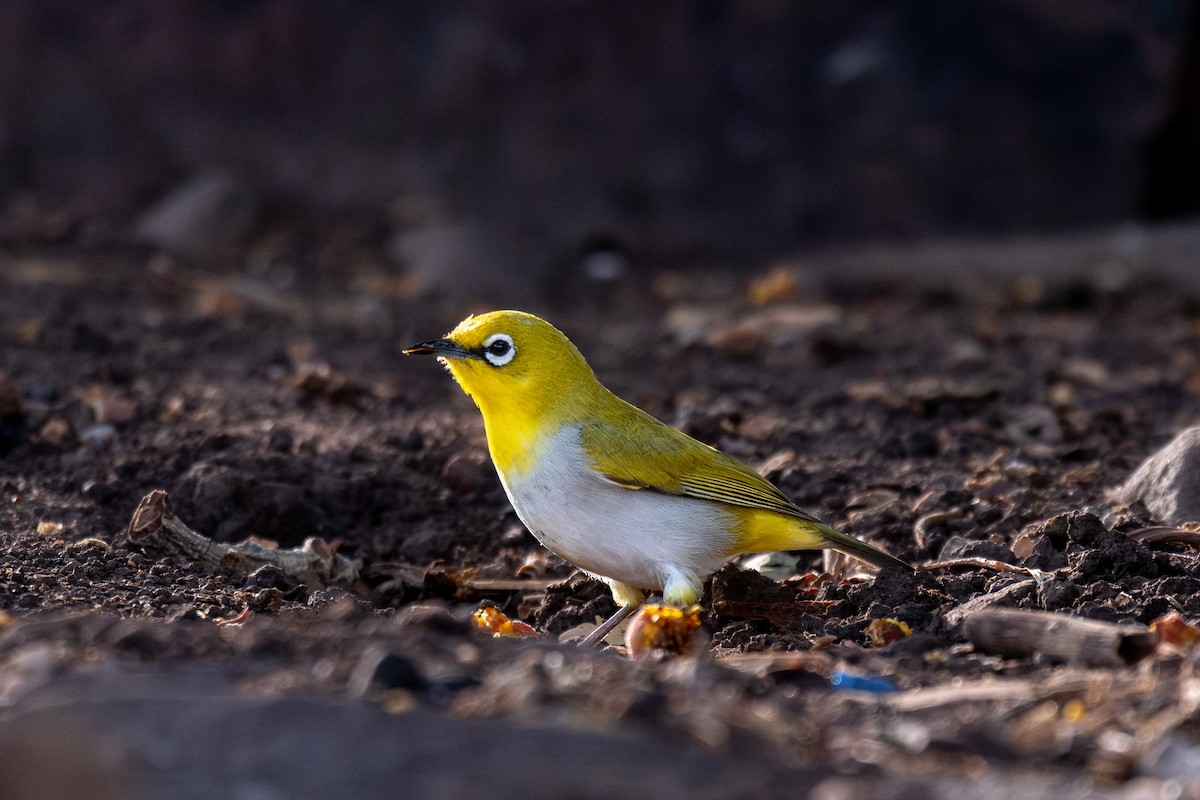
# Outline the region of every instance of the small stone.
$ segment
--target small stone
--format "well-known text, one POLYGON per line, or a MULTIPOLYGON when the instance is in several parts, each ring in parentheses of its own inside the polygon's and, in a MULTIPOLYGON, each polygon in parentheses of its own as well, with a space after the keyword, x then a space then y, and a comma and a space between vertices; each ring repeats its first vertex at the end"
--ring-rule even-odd
POLYGON ((1200 425, 1183 431, 1164 447, 1146 460, 1114 494, 1116 500, 1127 503, 1141 501, 1156 518, 1165 523, 1177 525, 1187 521, 1200 521, 1200 425))
POLYGON ((116 435, 116 430, 115 426, 109 423, 99 423, 87 427, 82 430, 79 435, 80 442, 90 445, 99 445, 104 444, 113 439, 116 435))

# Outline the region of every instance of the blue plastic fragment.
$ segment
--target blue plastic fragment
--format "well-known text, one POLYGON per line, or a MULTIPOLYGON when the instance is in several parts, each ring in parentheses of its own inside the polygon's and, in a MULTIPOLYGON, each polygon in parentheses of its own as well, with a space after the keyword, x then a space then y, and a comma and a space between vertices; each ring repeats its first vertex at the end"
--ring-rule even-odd
POLYGON ((837 671, 830 677, 830 683, 833 688, 839 690, 862 691, 881 694, 898 691, 898 687, 890 680, 882 677, 853 675, 842 671, 837 671))

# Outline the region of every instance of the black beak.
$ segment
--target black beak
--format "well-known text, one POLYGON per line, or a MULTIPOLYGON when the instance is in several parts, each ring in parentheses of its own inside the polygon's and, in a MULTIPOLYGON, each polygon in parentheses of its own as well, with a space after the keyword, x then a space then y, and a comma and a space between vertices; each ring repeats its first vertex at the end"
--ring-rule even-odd
POLYGON ((403 353, 407 355, 433 355, 444 358, 473 359, 480 359, 479 355, 449 340, 439 339, 420 343, 404 350, 403 353))

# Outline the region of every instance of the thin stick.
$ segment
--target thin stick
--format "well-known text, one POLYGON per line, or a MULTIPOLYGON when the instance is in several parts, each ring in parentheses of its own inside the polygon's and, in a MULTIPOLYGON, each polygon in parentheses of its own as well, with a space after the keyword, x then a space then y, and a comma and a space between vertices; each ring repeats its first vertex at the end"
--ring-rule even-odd
POLYGON ((1167 526, 1151 526, 1132 531, 1127 534, 1131 539, 1149 544, 1173 543, 1184 544, 1200 547, 1200 532, 1167 526))
POLYGON ((924 569, 931 571, 962 567, 983 568, 1001 572, 1007 572, 1027 575, 1031 574, 1028 568, 1009 564, 993 559, 971 558, 958 558, 935 562, 923 565, 924 569))

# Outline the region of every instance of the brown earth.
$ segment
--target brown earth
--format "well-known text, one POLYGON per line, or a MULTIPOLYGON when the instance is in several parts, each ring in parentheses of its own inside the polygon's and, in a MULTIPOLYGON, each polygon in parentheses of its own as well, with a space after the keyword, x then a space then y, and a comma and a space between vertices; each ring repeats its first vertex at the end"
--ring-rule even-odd
POLYGON ((657 655, 643 662, 557 643, 557 635, 614 609, 603 588, 543 551, 514 516, 489 465, 477 412, 439 368, 400 356, 400 347, 443 333, 470 309, 426 296, 403 276, 337 261, 371 245, 369 232, 331 228, 306 233, 314 257, 297 270, 196 271, 159 254, 107 243, 87 251, 12 246, 0 262, 0 373, 4 374, 0 530, 0 796, 203 796, 508 797, 885 797, 1144 797, 1190 796, 1200 782, 1192 656, 1160 650, 1135 664, 1064 664, 1046 654, 1003 658, 966 642, 962 611, 990 603, 1144 626, 1171 611, 1200 618, 1200 561, 1177 544, 1147 545, 1128 536, 1152 523, 1143 510, 1115 507, 1105 493, 1200 412, 1200 302, 1184 288, 1146 278, 1098 281, 976 280, 970 288, 915 289, 802 270, 756 287, 762 306, 749 303, 746 282, 727 273, 663 274, 563 293, 535 308, 569 333, 610 388, 664 420, 753 464, 810 511, 917 564, 980 557, 1017 566, 1016 573, 975 562, 899 574, 802 577, 821 562, 809 553, 763 574, 734 564, 713 578, 703 609, 708 642, 689 656, 657 655), (256 536, 289 548, 317 536, 360 565, 360 580, 340 587, 305 583, 270 567, 247 572, 143 552, 126 542, 126 527, 142 496, 165 488, 181 521, 225 544, 256 536), (473 629, 469 614, 487 600, 545 632, 541 639, 494 639, 473 629), (879 617, 908 623, 912 636, 873 648, 866 628, 879 617))

